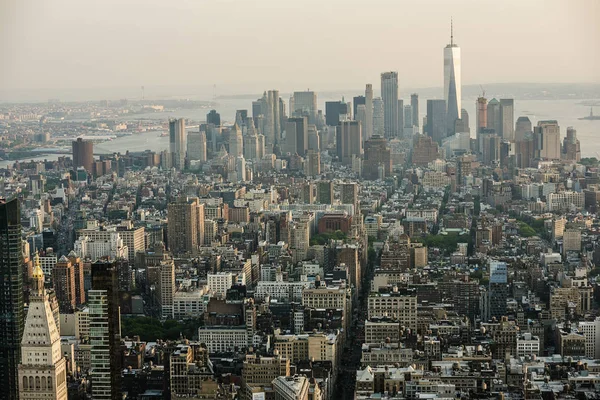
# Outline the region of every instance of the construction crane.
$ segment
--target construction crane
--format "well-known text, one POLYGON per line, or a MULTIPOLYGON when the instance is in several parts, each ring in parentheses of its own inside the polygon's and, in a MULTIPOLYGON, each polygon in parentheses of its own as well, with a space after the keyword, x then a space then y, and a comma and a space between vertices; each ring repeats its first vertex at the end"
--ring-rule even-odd
POLYGON ((478 86, 480 86, 482 93, 481 97, 485 98, 485 90, 481 84, 478 86))

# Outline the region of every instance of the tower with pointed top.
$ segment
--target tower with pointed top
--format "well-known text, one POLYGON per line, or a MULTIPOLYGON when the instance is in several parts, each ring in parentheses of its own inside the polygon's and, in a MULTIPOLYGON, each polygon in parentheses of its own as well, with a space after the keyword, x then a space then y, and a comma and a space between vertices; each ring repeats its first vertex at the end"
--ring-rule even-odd
POLYGON ((446 114, 448 135, 454 134, 455 121, 461 118, 461 58, 460 47, 454 43, 453 32, 453 24, 451 19, 451 32, 450 43, 444 49, 444 99, 446 102, 446 114))
POLYGON ((35 265, 32 276, 33 284, 30 296, 30 302, 21 343, 21 362, 18 368, 19 396, 20 400, 38 399, 67 400, 66 373, 66 361, 62 354, 59 329, 55 320, 44 286, 44 274, 40 266, 39 255, 35 255, 35 265))

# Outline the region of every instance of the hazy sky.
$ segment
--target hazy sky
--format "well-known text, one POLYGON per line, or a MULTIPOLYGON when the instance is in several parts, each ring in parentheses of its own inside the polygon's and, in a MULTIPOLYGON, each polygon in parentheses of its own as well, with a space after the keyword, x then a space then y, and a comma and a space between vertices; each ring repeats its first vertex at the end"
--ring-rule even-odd
POLYGON ((462 48, 462 84, 510 82, 600 82, 600 1, 596 0, 388 0, 241 0, 235 1, 189 0, 0 0, 0 88, 6 91, 21 89, 56 89, 167 85, 213 85, 235 87, 238 92, 258 91, 266 88, 331 90, 363 87, 369 81, 379 88, 379 73, 386 70, 398 70, 401 88, 442 86, 443 47, 449 42, 450 16, 454 18, 455 40, 462 48))

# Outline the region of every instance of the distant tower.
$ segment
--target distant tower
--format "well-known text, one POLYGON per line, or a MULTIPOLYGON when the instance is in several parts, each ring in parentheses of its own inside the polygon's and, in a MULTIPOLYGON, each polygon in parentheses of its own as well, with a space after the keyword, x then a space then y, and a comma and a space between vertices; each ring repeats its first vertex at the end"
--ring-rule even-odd
POLYGON ((186 135, 185 121, 182 117, 181 119, 169 119, 169 126, 170 149, 172 164, 176 169, 181 170, 185 168, 185 161, 187 140, 186 135))
POLYGON ((73 165, 76 170, 79 167, 83 167, 88 173, 92 174, 93 162, 93 142, 85 140, 81 138, 77 138, 77 140, 72 142, 72 147, 73 165))
POLYGON ((444 100, 427 100, 427 125, 426 134, 429 136, 439 144, 441 144, 442 140, 447 136, 448 132, 446 128, 446 107, 444 100))
POLYGON ((243 139, 242 132, 239 126, 238 126, 236 122, 229 132, 229 154, 235 157, 243 156, 243 139))
POLYGON ((384 133, 386 138, 395 138, 398 134, 398 73, 394 71, 389 72, 385 72, 381 74, 381 92, 384 109, 384 133))
POLYGON ((419 98, 417 93, 412 93, 411 96, 412 117, 412 121, 413 125, 417 127, 418 130, 419 126, 419 98))
POLYGON ((365 91, 365 113, 364 136, 365 140, 370 139, 373 135, 373 93, 372 84, 367 84, 365 91))
POLYGON ((379 136, 384 137, 384 106, 383 102, 381 98, 375 98, 373 101, 373 136, 379 136))
POLYGON ((454 43, 453 36, 453 26, 451 20, 451 40, 444 50, 444 99, 446 102, 446 114, 448 131, 453 134, 455 120, 461 118, 461 64, 460 47, 454 43))
POLYGON ((35 265, 32 276, 33 286, 30 296, 30 301, 21 344, 21 362, 18 367, 19 395, 20 400, 32 400, 42 398, 52 400, 67 400, 66 369, 66 359, 62 357, 60 333, 48 297, 44 288, 44 274, 40 266, 39 256, 35 255, 35 265))

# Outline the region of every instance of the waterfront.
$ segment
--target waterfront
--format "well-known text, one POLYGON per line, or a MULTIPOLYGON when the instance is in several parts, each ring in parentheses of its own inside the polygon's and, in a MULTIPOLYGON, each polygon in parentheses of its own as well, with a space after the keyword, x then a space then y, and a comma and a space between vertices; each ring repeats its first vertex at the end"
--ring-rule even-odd
MULTIPOLYGON (((515 120, 522 115, 528 116, 534 126, 541 120, 553 119, 558 121, 561 128, 561 140, 566 134, 566 128, 570 126, 575 128, 581 144, 582 157, 595 157, 600 159, 600 121, 588 120, 579 120, 579 118, 589 114, 589 107, 582 104, 580 99, 574 100, 521 100, 515 99, 515 120)), ((169 136, 160 137, 161 131, 150 131, 128 136, 121 137, 95 145, 95 154, 108 154, 116 152, 124 153, 128 151, 137 152, 147 150, 158 152, 169 148, 169 136)), ((159 113, 152 113, 137 115, 135 119, 149 119, 166 121, 170 118, 187 118, 190 125, 206 119, 207 108, 194 110, 186 109, 159 113)), ((241 109, 251 110, 252 100, 245 99, 220 99, 216 108, 221 115, 224 124, 233 123, 236 110, 241 109)), ((468 111, 471 128, 475 120, 475 98, 468 98, 463 101, 463 108, 468 111)), ((36 157, 19 160, 24 161, 34 160, 38 161, 58 159, 63 154, 49 154, 36 157)), ((426 114, 426 99, 420 99, 420 115, 421 123, 426 114)), ((5 168, 13 164, 15 160, 5 161, 0 161, 0 168, 5 168)), ((323 110, 325 101, 335 100, 331 98, 320 98, 319 107, 323 110)), ((344 94, 345 99, 350 99, 352 94, 344 94)), ((475 137, 473 127, 471 135, 475 137)), ((335 99, 342 99, 341 95, 335 99)))

